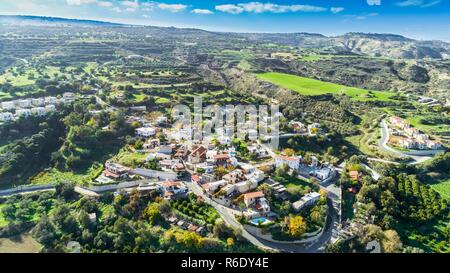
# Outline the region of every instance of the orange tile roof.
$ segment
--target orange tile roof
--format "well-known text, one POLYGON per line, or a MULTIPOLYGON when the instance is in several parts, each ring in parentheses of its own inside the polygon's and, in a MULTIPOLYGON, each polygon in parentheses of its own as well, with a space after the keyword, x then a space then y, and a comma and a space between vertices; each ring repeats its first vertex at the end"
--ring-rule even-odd
POLYGON ((293 157, 282 155, 278 155, 277 157, 284 160, 291 161, 295 161, 299 159, 297 157, 293 157))
POLYGON ((257 192, 253 192, 244 194, 244 199, 257 198, 264 197, 264 193, 261 191, 257 192))

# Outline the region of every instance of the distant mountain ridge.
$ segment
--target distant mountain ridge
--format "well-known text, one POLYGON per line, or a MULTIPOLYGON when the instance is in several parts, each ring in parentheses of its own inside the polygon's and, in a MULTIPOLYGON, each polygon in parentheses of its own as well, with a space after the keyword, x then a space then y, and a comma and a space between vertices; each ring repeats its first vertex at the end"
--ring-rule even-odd
POLYGON ((145 28, 151 31, 156 31, 170 35, 174 34, 191 35, 205 35, 214 37, 216 35, 230 35, 246 39, 250 41, 260 41, 275 42, 281 44, 292 46, 326 48, 333 48, 338 51, 351 52, 357 54, 363 54, 376 57, 381 56, 392 58, 417 59, 431 58, 433 59, 450 58, 450 43, 438 40, 428 41, 417 40, 394 34, 390 34, 351 32, 342 35, 334 36, 326 36, 321 34, 300 32, 294 33, 247 33, 225 32, 215 32, 192 28, 159 27, 153 26, 141 26, 93 20, 75 19, 21 15, 0 15, 0 24, 13 25, 19 26, 24 25, 41 26, 81 26, 126 27, 145 28))

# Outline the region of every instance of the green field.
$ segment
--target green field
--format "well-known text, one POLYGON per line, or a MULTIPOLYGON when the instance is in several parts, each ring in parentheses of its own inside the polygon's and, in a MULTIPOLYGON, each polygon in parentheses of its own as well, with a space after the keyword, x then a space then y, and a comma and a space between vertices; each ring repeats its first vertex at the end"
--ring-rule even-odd
POLYGON ((67 171, 68 172, 61 171, 55 168, 50 169, 52 170, 42 172, 37 175, 31 179, 31 184, 47 184, 54 183, 71 181, 77 184, 85 184, 90 182, 99 176, 103 169, 102 165, 97 163, 92 165, 86 172, 78 173, 67 171))
POLYGON ((450 199, 450 179, 448 179, 439 183, 433 184, 432 183, 431 187, 443 196, 449 199, 450 199))
POLYGON ((8 223, 8 222, 5 218, 2 212, 2 208, 6 205, 2 204, 0 204, 0 227, 6 226, 8 223))
POLYGON ((270 82, 281 87, 295 91, 303 95, 308 95, 339 94, 344 94, 351 97, 352 99, 360 101, 373 101, 377 100, 382 101, 391 101, 390 97, 394 95, 394 92, 368 90, 336 84, 298 76, 281 73, 270 72, 266 73, 257 74, 258 79, 270 82))

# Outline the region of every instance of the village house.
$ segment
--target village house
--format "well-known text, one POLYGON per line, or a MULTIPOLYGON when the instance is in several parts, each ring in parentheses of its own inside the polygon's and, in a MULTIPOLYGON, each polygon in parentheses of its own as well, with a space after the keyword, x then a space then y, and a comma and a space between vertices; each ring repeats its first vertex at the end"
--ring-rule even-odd
POLYGON ((43 106, 45 105, 45 101, 44 98, 33 98, 31 101, 31 103, 35 106, 43 106))
POLYGON ((15 116, 18 117, 29 117, 31 115, 31 111, 28 109, 20 109, 16 110, 15 116))
POLYGON ((53 104, 54 105, 58 103, 58 99, 56 97, 52 97, 51 96, 47 97, 44 97, 44 104, 47 105, 53 104))
POLYGON ((16 107, 14 101, 8 101, 6 102, 1 102, 1 108, 4 110, 14 110, 16 107))
POLYGON ((270 208, 263 192, 259 191, 257 192, 253 192, 244 194, 244 202, 247 208, 253 208, 253 207, 262 215, 268 214, 270 212, 270 208))
POLYGON ((217 166, 221 166, 226 167, 232 164, 231 163, 231 162, 229 154, 224 153, 222 154, 216 154, 214 157, 214 164, 217 166))
POLYGON ((296 121, 292 121, 291 120, 290 125, 295 133, 299 133, 302 134, 307 132, 308 131, 306 125, 300 122, 296 121))
POLYGON ((30 108, 32 106, 31 103, 31 99, 23 99, 21 100, 17 100, 16 102, 18 107, 23 108, 30 108))
POLYGON ((290 169, 296 170, 299 168, 300 160, 298 157, 294 157, 281 155, 277 155, 276 157, 275 155, 275 164, 277 168, 282 166, 284 165, 288 165, 290 169))
POLYGON ((56 111, 56 109, 55 105, 46 105, 45 108, 46 113, 48 113, 56 111))
POLYGON ((206 156, 207 150, 203 145, 200 145, 192 150, 192 151, 188 156, 188 162, 192 164, 196 164, 204 162, 206 160, 206 156))
POLYGON ((135 129, 135 134, 137 137, 147 139, 155 135, 156 134, 156 130, 154 128, 148 127, 142 127, 135 129))
POLYGON ((392 125, 401 129, 404 129, 409 127, 409 125, 406 120, 403 119, 397 116, 391 116, 389 119, 389 123, 392 125))
POLYGON ((8 122, 13 120, 14 119, 14 115, 12 113, 8 112, 3 112, 5 113, 0 113, 0 121, 4 122, 8 122))
POLYGON ((217 140, 221 145, 230 145, 232 142, 231 138, 227 136, 222 135, 218 137, 217 140))
POLYGON ((192 175, 191 177, 191 181, 192 183, 201 184, 203 181, 202 176, 196 175, 192 175))
POLYGON ((293 203, 292 206, 296 211, 299 211, 306 207, 314 204, 320 198, 320 194, 316 192, 310 192, 302 197, 301 199, 293 203))
POLYGON ((160 140, 157 138, 153 139, 152 139, 143 144, 143 148, 146 149, 152 149, 156 148, 160 146, 160 140))
POLYGON ((116 180, 120 179, 124 179, 128 177, 130 169, 122 165, 110 161, 106 161, 105 165, 105 169, 102 174, 106 177, 116 180))
POLYGON ((31 108, 31 114, 38 116, 43 116, 47 113, 45 108, 43 107, 34 107, 36 108, 31 108))
POLYGON ((75 94, 71 92, 65 92, 62 97, 64 102, 69 103, 74 101, 75 99, 75 94))
POLYGON ((328 179, 332 175, 334 171, 331 167, 325 166, 321 167, 323 168, 317 169, 316 169, 309 174, 317 178, 322 181, 328 179))
POLYGON ((219 180, 217 181, 211 182, 203 184, 202 187, 205 192, 213 193, 221 187, 222 187, 228 184, 228 181, 224 180, 219 180))
POLYGON ((236 169, 226 174, 221 178, 224 180, 225 180, 230 183, 234 183, 233 184, 241 181, 245 179, 245 177, 242 171, 238 169, 236 169))
POLYGON ((259 158, 268 156, 268 154, 266 150, 260 145, 256 144, 249 146, 248 149, 250 154, 254 154, 255 155, 259 158))
POLYGON ((158 182, 157 184, 157 188, 159 192, 161 192, 162 195, 164 199, 172 199, 177 198, 183 196, 187 193, 188 189, 186 187, 182 182, 174 181, 166 181, 162 182, 158 182))
POLYGON ((159 116, 156 120, 157 125, 158 124, 162 124, 167 122, 167 117, 163 116, 159 116))

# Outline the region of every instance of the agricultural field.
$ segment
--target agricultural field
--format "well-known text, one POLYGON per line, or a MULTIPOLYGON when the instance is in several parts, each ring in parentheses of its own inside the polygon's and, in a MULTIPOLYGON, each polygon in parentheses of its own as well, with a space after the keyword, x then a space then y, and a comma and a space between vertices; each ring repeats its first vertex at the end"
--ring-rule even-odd
POLYGON ((103 166, 100 164, 94 164, 85 172, 62 171, 55 168, 53 168, 48 171, 42 172, 31 178, 30 181, 33 184, 49 184, 54 183, 71 181, 77 184, 86 184, 98 177, 103 170, 103 166))
POLYGON ((8 223, 7 218, 6 220, 2 212, 3 207, 5 207, 5 205, 4 204, 0 204, 0 227, 6 226, 8 223))
POLYGON ((304 95, 312 96, 328 94, 343 94, 348 96, 357 101, 392 101, 391 97, 395 94, 393 92, 368 90, 336 84, 303 77, 281 73, 269 72, 256 75, 261 80, 267 81, 284 88, 292 90, 304 95))
POLYGON ((450 179, 446 179, 448 180, 444 180, 437 183, 431 184, 431 187, 440 194, 448 199, 450 199, 450 179))
POLYGON ((8 238, 0 238, 0 253, 36 253, 40 250, 41 246, 36 240, 31 237, 33 236, 26 234, 28 235, 21 235, 8 238))

